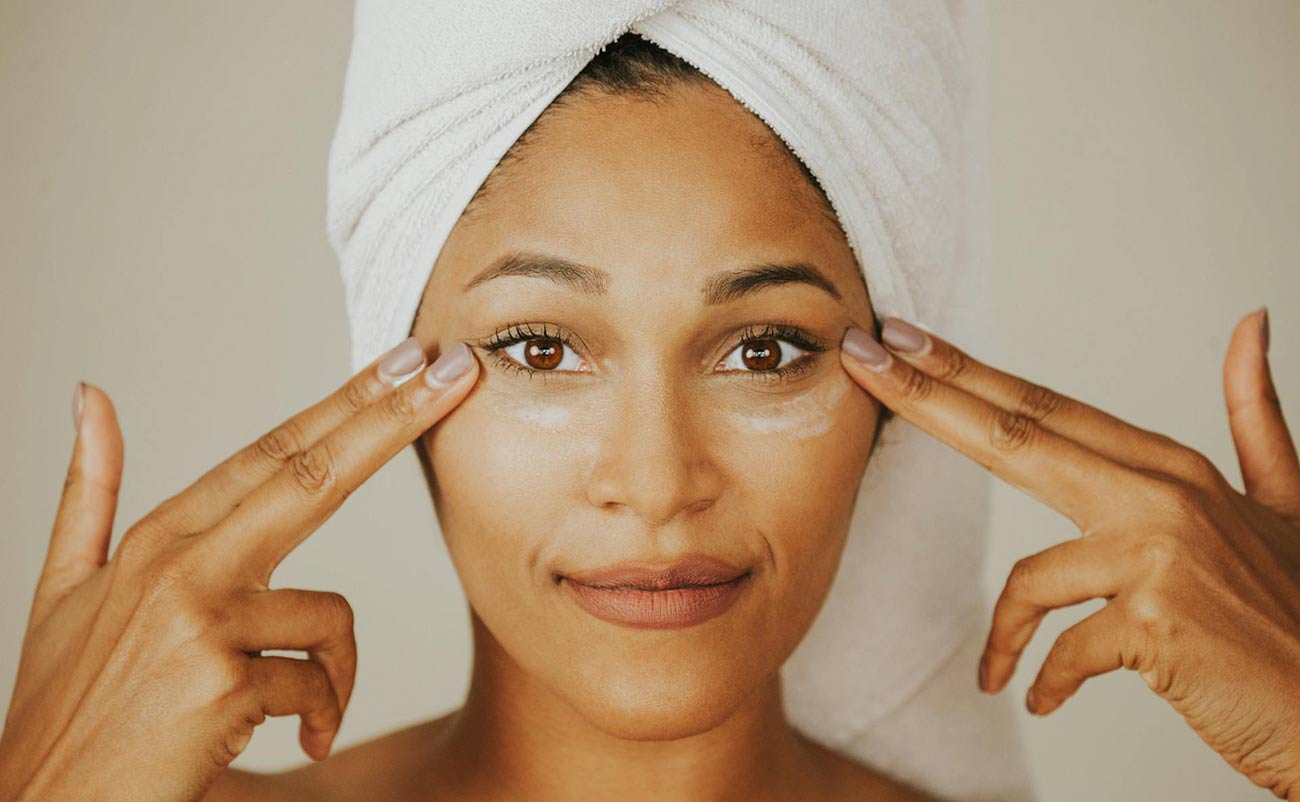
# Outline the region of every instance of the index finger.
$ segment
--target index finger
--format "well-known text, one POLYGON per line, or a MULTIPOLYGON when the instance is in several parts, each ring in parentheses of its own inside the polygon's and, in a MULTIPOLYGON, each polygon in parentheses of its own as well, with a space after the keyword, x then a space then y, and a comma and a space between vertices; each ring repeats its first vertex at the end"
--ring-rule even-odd
POLYGON ((457 342, 419 375, 374 402, 288 461, 272 478, 253 490, 231 514, 202 536, 219 542, 218 554, 228 555, 245 571, 252 570, 265 586, 277 564, 331 516, 349 495, 392 457, 445 416, 470 392, 478 374, 478 364, 467 345, 457 342))
POLYGON ((1187 461, 1189 449, 1166 435, 1139 427, 1089 404, 974 359, 966 352, 939 336, 892 316, 886 319, 881 331, 882 345, 920 370, 1002 408, 1018 413, 1118 463, 1159 472, 1176 474, 1187 461))
POLYGON ((343 385, 318 402, 277 425, 208 471, 192 484, 158 506, 153 514, 164 530, 180 534, 200 532, 214 526, 240 504, 247 494, 276 474, 291 458, 305 450, 326 434, 388 392, 406 376, 425 365, 424 349, 415 337, 409 337, 355 374, 343 385))
POLYGON ((1108 458, 1070 438, 1050 430, 1028 416, 994 404, 920 370, 901 359, 897 359, 865 331, 850 326, 842 342, 842 362, 853 379, 900 416, 970 458, 998 476, 1070 518, 1086 534, 1116 509, 1116 500, 1132 494, 1135 488, 1157 481, 1135 469, 1108 458))

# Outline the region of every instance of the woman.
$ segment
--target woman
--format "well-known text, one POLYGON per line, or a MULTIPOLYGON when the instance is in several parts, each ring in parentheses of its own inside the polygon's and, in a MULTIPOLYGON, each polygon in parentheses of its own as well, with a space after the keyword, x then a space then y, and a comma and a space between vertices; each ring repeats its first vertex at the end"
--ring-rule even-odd
POLYGON ((1120 655, 1250 780, 1295 798, 1294 666, 1300 469, 1279 412, 1243 403, 1267 387, 1252 315, 1234 336, 1230 395, 1248 495, 1237 494, 1194 452, 974 362, 943 340, 891 318, 876 345, 873 307, 852 252, 815 184, 757 119, 706 81, 675 81, 651 103, 597 88, 559 103, 452 229, 423 295, 412 336, 333 395, 238 454, 133 527, 113 560, 102 566, 122 447, 105 394, 88 386, 70 478, 35 605, 0 760, 5 792, 16 798, 292 799, 547 798, 923 799, 927 797, 804 737, 784 719, 776 671, 812 623, 835 575, 856 491, 888 408, 1079 521, 1088 535, 1021 562, 999 603, 980 685, 997 690, 1045 609, 1100 595, 1116 600, 1050 656, 1039 683, 1045 713, 1120 655), (273 567, 385 460, 415 438, 449 548, 474 610, 475 660, 470 696, 459 711, 274 777, 225 770, 263 715, 303 714, 303 749, 323 758, 346 703, 356 662, 347 603, 331 594, 265 589, 273 567), (598 576, 607 565, 691 553, 713 557, 681 575, 598 576), (720 283, 714 265, 779 257, 786 269, 720 283), (231 659, 230 649, 309 648, 314 660, 231 659), (1225 608, 1251 637, 1236 645, 1208 625, 1225 608), (601 591, 610 582, 656 583, 697 588, 601 591), (88 644, 70 673, 57 670, 78 637, 88 644), (408 380, 434 349, 443 354, 431 370, 408 380), (1247 659, 1255 672, 1244 682, 1229 671, 1247 659), (1122 496, 1124 516, 1099 514, 1122 496), (981 438, 991 420, 1002 440, 981 438))

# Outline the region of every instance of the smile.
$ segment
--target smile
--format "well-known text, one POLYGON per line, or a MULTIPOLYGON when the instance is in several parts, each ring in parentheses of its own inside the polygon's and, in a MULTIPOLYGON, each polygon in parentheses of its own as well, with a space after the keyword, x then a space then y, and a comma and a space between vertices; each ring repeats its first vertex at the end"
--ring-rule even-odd
POLYGON ((590 614, 605 621, 635 628, 679 628, 697 625, 720 615, 730 608, 749 585, 752 573, 746 573, 726 582, 653 589, 628 585, 612 587, 597 587, 581 583, 565 577, 561 582, 569 596, 590 614))

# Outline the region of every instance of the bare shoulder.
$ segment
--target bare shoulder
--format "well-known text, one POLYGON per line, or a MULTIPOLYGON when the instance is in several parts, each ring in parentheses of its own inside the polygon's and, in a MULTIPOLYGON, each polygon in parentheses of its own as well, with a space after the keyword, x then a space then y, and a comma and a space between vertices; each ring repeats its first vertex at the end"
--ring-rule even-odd
POLYGON ((409 798, 413 781, 427 764, 428 751, 451 716, 451 714, 385 734, 333 753, 323 761, 311 762, 282 772, 266 773, 229 769, 218 778, 201 802, 329 802, 360 799, 377 800, 393 800, 409 798))

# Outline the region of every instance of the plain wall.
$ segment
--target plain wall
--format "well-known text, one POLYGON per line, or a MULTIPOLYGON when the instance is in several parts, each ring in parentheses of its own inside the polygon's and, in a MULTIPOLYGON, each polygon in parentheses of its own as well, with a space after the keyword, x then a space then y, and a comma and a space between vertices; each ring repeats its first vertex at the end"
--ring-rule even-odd
MULTIPOLYGON (((74 383, 83 377, 111 393, 126 439, 126 465, 114 536, 229 453, 341 383, 349 373, 342 287, 324 232, 326 157, 336 118, 350 37, 351 3, 4 0, 0 5, 0 247, 0 369, 6 389, 0 401, 0 507, 7 515, 0 553, 0 705, 8 704, 22 635, 73 441, 70 404, 74 383)), ((1292 0, 1090 2, 993 3, 990 18, 996 353, 975 355, 1206 452, 1241 487, 1220 386, 1222 359, 1234 322, 1263 303, 1271 308, 1274 376, 1294 430, 1300 431, 1298 224, 1300 215, 1300 6, 1292 0)), ((408 448, 370 480, 276 571, 273 586, 337 590, 356 610, 360 661, 355 693, 335 750, 456 708, 468 684, 469 636, 466 604, 440 539, 416 459, 408 448)), ((1042 800, 1273 800, 1235 772, 1131 671, 1091 679, 1060 711, 1024 724, 1042 800)), ((999 480, 985 583, 993 598, 1016 559, 1078 534, 1069 520, 999 480)), ((303 763, 295 716, 263 724, 235 766, 262 771, 303 763)), ((1021 700, 1057 633, 1103 604, 1096 601, 1048 614, 1005 692, 1021 700)))

